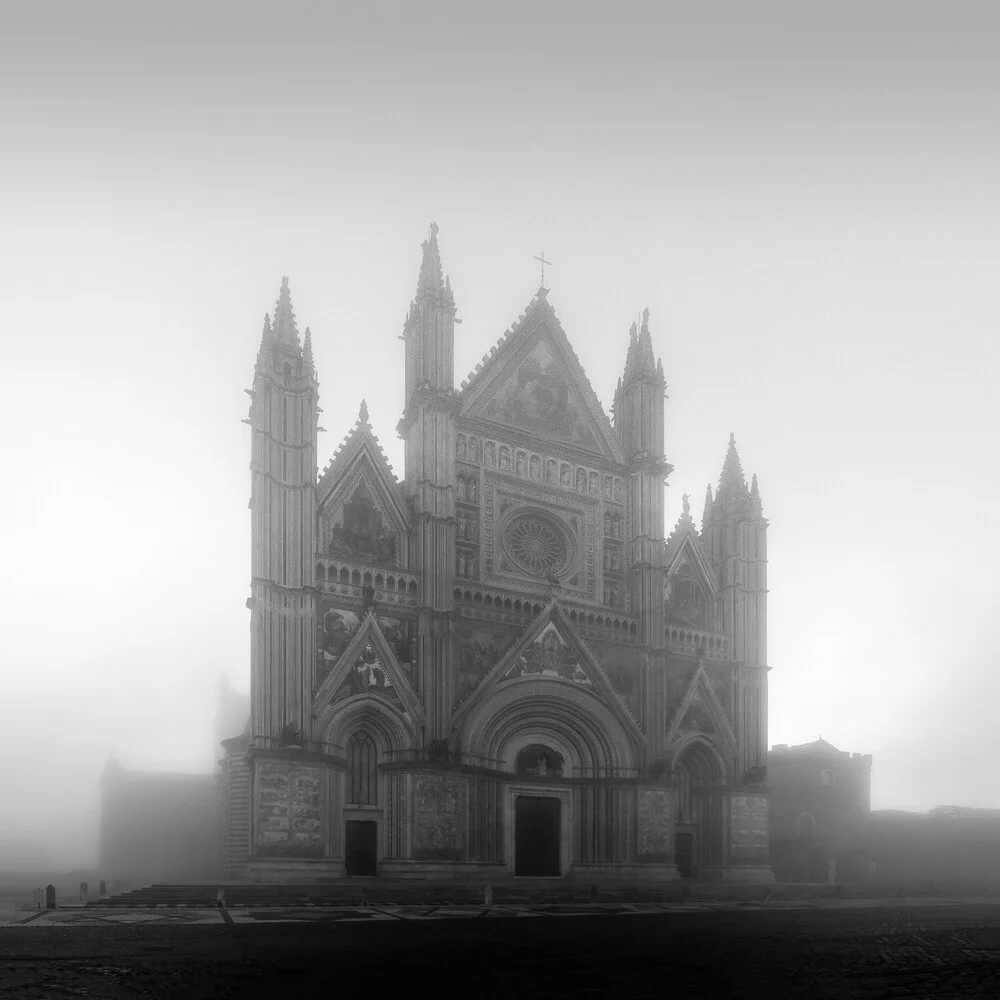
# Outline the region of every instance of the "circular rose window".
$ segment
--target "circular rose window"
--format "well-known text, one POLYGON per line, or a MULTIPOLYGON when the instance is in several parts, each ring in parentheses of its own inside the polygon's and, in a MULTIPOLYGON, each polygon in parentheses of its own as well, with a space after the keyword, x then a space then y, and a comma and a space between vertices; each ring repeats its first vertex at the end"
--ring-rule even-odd
POLYGON ((570 557, 570 546, 565 532, 561 525, 554 519, 536 511, 528 511, 513 515, 504 529, 504 543, 510 558, 520 569, 533 576, 554 576, 564 569, 570 557))

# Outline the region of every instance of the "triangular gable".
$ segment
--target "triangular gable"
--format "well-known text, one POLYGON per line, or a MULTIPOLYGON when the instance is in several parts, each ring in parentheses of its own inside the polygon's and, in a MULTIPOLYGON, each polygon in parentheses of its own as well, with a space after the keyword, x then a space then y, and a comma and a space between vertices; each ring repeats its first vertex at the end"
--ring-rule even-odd
POLYGON ((525 679, 542 679, 576 685, 590 690, 613 711, 628 731, 644 744, 645 738, 637 723, 619 699, 606 675, 561 611, 554 598, 535 620, 523 636, 498 662, 458 711, 453 724, 457 727, 473 708, 487 699, 499 686, 525 679))
POLYGON ((357 695, 377 697, 392 705, 418 723, 423 721, 422 707, 378 624, 375 612, 371 610, 362 621, 351 641, 322 683, 314 696, 313 711, 317 715, 324 707, 357 695))
POLYGON ((626 461, 621 445, 567 337, 546 298, 547 290, 542 289, 519 320, 462 385, 460 414, 515 428, 569 444, 619 462, 626 461))
POLYGON ((686 510, 666 541, 664 564, 666 579, 674 575, 686 559, 690 565, 707 598, 713 600, 717 598, 719 593, 717 580, 702 546, 696 527, 686 510))
POLYGON ((722 743, 731 754, 736 754, 736 739, 724 709, 713 689, 703 665, 699 663, 684 695, 667 729, 665 746, 669 747, 683 733, 698 732, 713 738, 722 743))
POLYGON ((319 548, 322 552, 333 551, 330 547, 344 549, 339 554, 370 563, 399 565, 399 555, 404 551, 408 522, 396 479, 367 418, 367 410, 362 403, 361 417, 319 479, 317 493, 320 530, 319 548), (352 533, 354 526, 345 522, 344 507, 352 503, 361 506, 370 506, 376 525, 368 525, 355 537, 352 533))

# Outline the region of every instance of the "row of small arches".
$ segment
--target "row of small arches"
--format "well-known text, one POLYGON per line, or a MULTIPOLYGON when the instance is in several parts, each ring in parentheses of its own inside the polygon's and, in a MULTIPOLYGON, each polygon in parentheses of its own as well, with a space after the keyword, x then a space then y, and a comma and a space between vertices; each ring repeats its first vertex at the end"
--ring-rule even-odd
POLYGON ((722 653, 724 642, 722 637, 706 635, 702 632, 667 626, 666 630, 667 638, 671 642, 703 647, 708 650, 722 653))
MULTIPOLYGON (((567 463, 560 463, 555 459, 543 460, 539 455, 520 450, 515 452, 508 446, 488 441, 482 447, 482 460, 487 468, 498 468, 502 471, 512 471, 516 474, 559 484, 568 489, 575 489, 579 492, 621 501, 622 497, 622 479, 604 474, 602 487, 602 475, 579 466, 575 468, 567 463)), ((480 445, 478 439, 460 434, 456 440, 456 457, 460 460, 478 464, 480 460, 480 445)))
MULTIPOLYGON (((453 592, 456 600, 505 611, 537 615, 541 613, 543 606, 540 602, 525 601, 515 598, 496 596, 476 590, 463 590, 457 587, 453 592)), ((587 612, 570 609, 566 614, 571 622, 635 634, 637 630, 636 624, 620 617, 596 612, 587 612)))
POLYGON ((338 583, 356 586, 373 587, 380 590, 413 595, 417 595, 417 581, 391 575, 387 575, 343 567, 332 565, 328 568, 322 563, 316 563, 316 579, 320 582, 338 583))

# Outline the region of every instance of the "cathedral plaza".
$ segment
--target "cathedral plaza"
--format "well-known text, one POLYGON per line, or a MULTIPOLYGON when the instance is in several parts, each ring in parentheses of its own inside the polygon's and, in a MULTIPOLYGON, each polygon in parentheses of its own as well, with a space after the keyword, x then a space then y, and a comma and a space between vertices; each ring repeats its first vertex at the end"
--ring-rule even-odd
MULTIPOLYGON (((766 601, 767 529, 756 479, 744 475, 734 436, 719 444, 720 480, 707 490, 699 528, 685 496, 679 521, 665 531, 665 491, 671 470, 664 434, 667 376, 656 356, 650 315, 632 326, 609 419, 598 400, 543 285, 468 378, 457 386, 454 368, 456 305, 433 224, 421 250, 416 290, 402 329, 405 397, 397 432, 406 446, 402 478, 390 468, 362 400, 357 421, 324 468, 319 466, 320 385, 309 327, 300 331, 287 278, 263 327, 250 396, 252 562, 250 716, 245 730, 224 741, 224 877, 233 880, 285 882, 362 877, 490 881, 530 878, 667 883, 679 880, 772 883, 768 842, 766 601)), ((372 351, 390 351, 397 331, 368 331, 372 351)))

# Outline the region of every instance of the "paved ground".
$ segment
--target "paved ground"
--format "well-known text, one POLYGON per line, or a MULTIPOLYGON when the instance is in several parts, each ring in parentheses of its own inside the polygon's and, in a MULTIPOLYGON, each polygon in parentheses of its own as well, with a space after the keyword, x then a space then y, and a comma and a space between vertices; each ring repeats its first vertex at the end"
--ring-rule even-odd
POLYGON ((378 997, 405 988, 410 995, 449 997, 699 997, 779 1000, 784 997, 901 999, 1000 997, 1000 901, 856 900, 743 904, 577 905, 526 907, 398 907, 369 909, 235 910, 226 915, 214 910, 62 910, 46 913, 27 924, 0 927, 0 997, 22 1000, 59 997, 204 999, 267 996, 273 1000, 320 995, 378 997))

